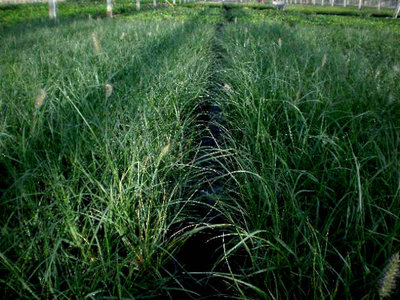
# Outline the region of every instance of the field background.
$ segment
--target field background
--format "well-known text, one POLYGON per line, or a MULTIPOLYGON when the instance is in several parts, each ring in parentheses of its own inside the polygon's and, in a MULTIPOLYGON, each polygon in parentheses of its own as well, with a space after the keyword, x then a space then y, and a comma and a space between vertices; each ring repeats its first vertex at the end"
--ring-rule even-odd
POLYGON ((267 3, 185 3, 174 5, 162 3, 156 8, 147 0, 137 12, 135 2, 117 1, 114 6, 114 18, 107 18, 105 1, 67 1, 58 4, 58 18, 49 20, 47 4, 1 5, 0 14, 0 292, 10 298, 65 298, 280 299, 378 299, 399 297, 400 200, 400 21, 392 17, 393 9, 290 5, 281 11, 267 3))

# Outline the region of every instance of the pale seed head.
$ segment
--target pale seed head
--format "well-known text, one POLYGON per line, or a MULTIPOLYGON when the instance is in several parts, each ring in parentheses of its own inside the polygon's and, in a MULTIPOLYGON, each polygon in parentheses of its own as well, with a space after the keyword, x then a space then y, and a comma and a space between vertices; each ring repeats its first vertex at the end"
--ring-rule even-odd
POLYGON ((92 41, 93 47, 96 53, 99 53, 101 49, 100 48, 100 43, 96 33, 92 33, 92 41))
POLYGON ((46 91, 43 89, 39 89, 38 93, 35 99, 35 107, 38 109, 43 106, 45 98, 46 98, 46 91))
POLYGON ((113 89, 112 85, 107 83, 105 86, 105 91, 106 99, 109 99, 107 98, 111 97, 113 90, 113 89))
POLYGON ((324 67, 325 63, 326 65, 327 58, 327 54, 325 53, 322 59, 321 64, 321 68, 324 67))
POLYGON ((227 91, 231 91, 232 87, 227 83, 224 84, 224 89, 227 91))
POLYGON ((399 253, 395 253, 391 258, 385 269, 383 273, 383 276, 380 282, 379 294, 382 298, 389 297, 391 296, 396 287, 396 281, 399 275, 400 271, 400 257, 399 253))

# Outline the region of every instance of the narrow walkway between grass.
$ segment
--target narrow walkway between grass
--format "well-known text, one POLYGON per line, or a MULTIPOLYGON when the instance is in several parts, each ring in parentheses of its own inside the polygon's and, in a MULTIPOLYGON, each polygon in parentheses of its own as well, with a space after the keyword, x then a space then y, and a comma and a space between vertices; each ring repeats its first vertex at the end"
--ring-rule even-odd
POLYGON ((215 31, 212 43, 212 50, 213 62, 211 66, 208 84, 195 113, 197 122, 195 130, 201 132, 198 138, 199 150, 194 158, 194 165, 198 172, 195 176, 198 181, 195 196, 188 209, 188 216, 185 223, 180 225, 183 231, 186 227, 190 230, 195 229, 193 234, 187 239, 175 258, 177 263, 174 267, 180 266, 182 278, 180 282, 186 291, 179 291, 171 295, 175 299, 186 296, 191 296, 195 298, 225 299, 228 295, 229 285, 220 278, 213 276, 216 272, 230 272, 225 265, 220 263, 221 256, 223 257, 225 245, 229 239, 227 231, 228 221, 219 208, 218 201, 225 194, 223 177, 226 172, 223 151, 224 138, 223 133, 225 122, 222 109, 218 103, 224 93, 224 86, 219 74, 223 69, 226 52, 221 45, 221 40, 225 23, 230 21, 227 12, 231 7, 224 6, 224 20, 215 24, 215 31))

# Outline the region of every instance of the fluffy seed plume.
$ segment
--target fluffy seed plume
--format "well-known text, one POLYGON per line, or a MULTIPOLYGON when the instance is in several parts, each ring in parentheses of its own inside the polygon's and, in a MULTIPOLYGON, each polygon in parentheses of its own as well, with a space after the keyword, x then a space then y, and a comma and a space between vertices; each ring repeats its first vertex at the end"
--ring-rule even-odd
POLYGON ((92 39, 93 47, 96 53, 99 53, 100 51, 100 43, 96 33, 92 33, 92 39))
POLYGON ((105 95, 107 100, 110 96, 111 97, 113 91, 113 87, 112 85, 107 83, 105 86, 105 95))
POLYGON ((380 76, 381 72, 381 70, 379 69, 377 69, 375 75, 375 79, 376 79, 380 76))
POLYGON ((321 64, 321 68, 324 67, 325 63, 326 65, 327 58, 327 54, 325 53, 322 59, 321 64))
POLYGON ((379 294, 382 298, 389 297, 390 297, 396 287, 396 281, 399 275, 400 271, 400 257, 399 253, 397 253, 392 256, 383 273, 383 276, 380 282, 380 285, 379 294))
POLYGON ((38 93, 35 99, 35 107, 38 109, 43 106, 45 98, 46 98, 46 91, 43 89, 39 89, 38 93))
POLYGON ((232 87, 231 89, 231 86, 227 83, 224 84, 224 89, 227 91, 231 91, 232 87))
POLYGON ((282 46, 282 40, 280 37, 278 40, 278 44, 281 49, 282 46))
POLYGON ((163 158, 169 151, 170 147, 170 146, 169 142, 166 146, 164 146, 160 153, 160 154, 158 158, 158 162, 160 162, 163 158))

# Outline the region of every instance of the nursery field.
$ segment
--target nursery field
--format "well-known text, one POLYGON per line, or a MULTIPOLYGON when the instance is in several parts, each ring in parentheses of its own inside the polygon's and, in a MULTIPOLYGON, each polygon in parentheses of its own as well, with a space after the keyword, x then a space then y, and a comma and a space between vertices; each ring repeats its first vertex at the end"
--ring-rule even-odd
POLYGON ((66 17, 55 22, 38 19, 26 26, 27 19, 9 22, 0 32, 0 293, 6 298, 37 299, 47 298, 124 299, 376 299, 399 297, 400 249, 400 20, 353 13, 342 15, 317 14, 301 9, 277 10, 256 5, 196 4, 148 9, 111 18, 66 17))

